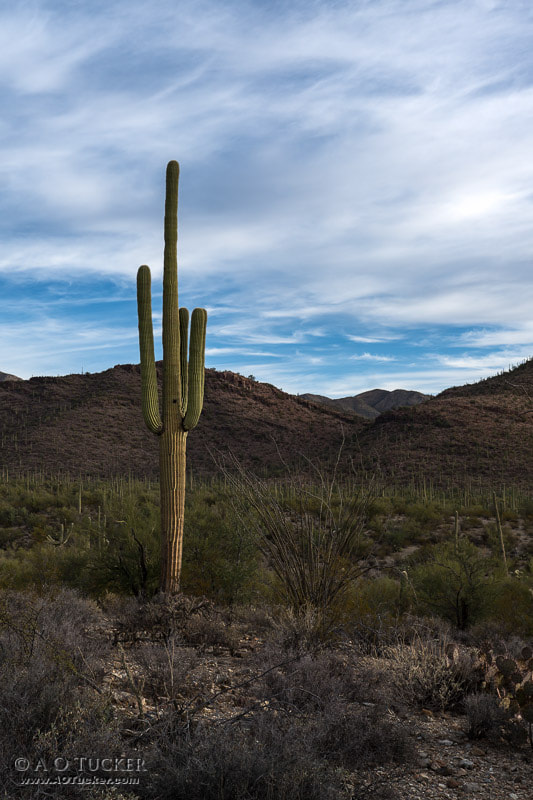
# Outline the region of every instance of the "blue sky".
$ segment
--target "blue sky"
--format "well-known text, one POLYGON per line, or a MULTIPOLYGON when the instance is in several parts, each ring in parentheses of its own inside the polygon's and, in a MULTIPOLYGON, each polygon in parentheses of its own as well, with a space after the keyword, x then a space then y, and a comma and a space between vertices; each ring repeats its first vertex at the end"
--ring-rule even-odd
POLYGON ((176 158, 181 164, 179 227, 180 304, 209 309, 206 365, 253 375, 293 393, 313 392, 339 397, 374 388, 411 388, 432 393, 487 376, 533 355, 533 7, 528 0, 318 0, 267 2, 260 0, 104 0, 14 0, 0 9, 0 229, 0 370, 23 376, 99 371, 119 363, 138 362, 135 278, 140 263, 152 266, 156 339, 160 339, 163 193, 166 162, 176 158))

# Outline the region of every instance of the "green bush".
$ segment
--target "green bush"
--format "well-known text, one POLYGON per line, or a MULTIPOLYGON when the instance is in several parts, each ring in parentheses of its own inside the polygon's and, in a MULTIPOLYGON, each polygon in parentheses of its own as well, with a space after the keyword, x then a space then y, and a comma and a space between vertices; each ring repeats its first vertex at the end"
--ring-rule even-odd
POLYGON ((429 560, 410 569, 410 577, 416 594, 419 610, 433 613, 449 621, 462 631, 488 614, 494 582, 492 563, 482 552, 465 539, 459 541, 457 551, 453 543, 439 544, 427 549, 429 560))
POLYGON ((508 634, 513 633, 528 636, 533 635, 533 593, 530 581, 516 577, 510 577, 499 581, 494 587, 489 602, 489 611, 491 619, 499 623, 504 632, 508 634))
POLYGON ((186 511, 185 519, 183 561, 181 583, 183 591, 196 595, 201 595, 226 604, 232 604, 236 602, 246 602, 252 595, 258 564, 258 552, 248 531, 242 526, 231 508, 224 498, 217 498, 210 493, 204 494, 198 492, 190 498, 190 504, 186 511))
POLYGON ((361 617, 367 615, 374 615, 396 617, 408 607, 410 594, 410 588, 404 578, 396 579, 386 576, 362 579, 357 583, 350 606, 351 613, 361 617))

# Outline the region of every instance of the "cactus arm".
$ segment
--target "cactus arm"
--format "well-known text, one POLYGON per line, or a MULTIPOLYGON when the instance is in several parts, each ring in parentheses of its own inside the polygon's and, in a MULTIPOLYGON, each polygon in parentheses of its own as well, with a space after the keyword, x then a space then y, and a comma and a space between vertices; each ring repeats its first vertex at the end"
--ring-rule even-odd
POLYGON ((139 337, 141 368, 142 408, 144 419, 149 430, 157 435, 162 431, 162 423, 159 410, 156 369, 155 364, 151 305, 151 276, 149 267, 144 265, 139 268, 137 276, 137 289, 139 337))
POLYGON ((199 419, 203 405, 205 369, 205 346, 207 315, 206 309, 197 308, 192 311, 191 322, 191 327, 189 361, 189 373, 187 410, 183 422, 183 428, 187 431, 195 427, 199 419))
POLYGON ((181 416, 184 417, 187 411, 188 395, 188 338, 189 312, 187 308, 183 307, 179 309, 180 335, 180 353, 181 375, 181 416))
POLYGON ((163 318, 163 423, 166 428, 174 428, 176 424, 176 416, 180 414, 181 404, 180 343, 179 309, 178 302, 177 249, 177 222, 179 166, 176 161, 170 161, 167 167, 164 230, 163 318))

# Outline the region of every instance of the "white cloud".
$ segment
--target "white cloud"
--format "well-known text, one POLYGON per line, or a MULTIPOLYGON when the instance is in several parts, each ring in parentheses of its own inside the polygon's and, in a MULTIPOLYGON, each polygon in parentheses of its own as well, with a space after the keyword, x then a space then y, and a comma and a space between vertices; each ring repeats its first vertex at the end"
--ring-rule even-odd
POLYGON ((471 355, 456 356, 442 355, 436 356, 436 360, 445 366, 457 369, 468 370, 471 374, 482 373, 482 377, 497 371, 506 370, 518 364, 531 357, 531 350, 522 348, 495 352, 481 356, 471 355))
POLYGON ((376 337, 369 337, 353 335, 348 334, 346 338, 353 342, 360 343, 381 343, 395 340, 403 338, 401 334, 389 334, 384 336, 376 337))
POLYGON ((366 352, 362 354, 348 356, 350 360, 372 361, 383 362, 388 362, 396 360, 396 358, 392 356, 381 355, 377 354, 373 354, 366 352))
POLYGON ((495 330, 491 330, 469 331, 461 335, 456 342, 457 346, 476 347, 474 348, 513 345, 528 345, 533 349, 533 321, 525 321, 520 327, 512 328, 499 328, 495 330))

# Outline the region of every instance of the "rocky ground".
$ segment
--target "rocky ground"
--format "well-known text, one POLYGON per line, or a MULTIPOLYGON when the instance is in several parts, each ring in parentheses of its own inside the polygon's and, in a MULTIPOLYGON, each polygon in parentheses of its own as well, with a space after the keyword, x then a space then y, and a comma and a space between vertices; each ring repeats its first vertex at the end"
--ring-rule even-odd
MULTIPOLYGON (((313 655, 301 648, 300 657, 309 666, 313 659, 332 658, 333 670, 338 662, 360 682, 361 690, 354 693, 351 703, 361 709, 381 708, 394 736, 394 731, 403 731, 413 748, 409 758, 379 763, 356 768, 342 770, 346 796, 358 800, 372 797, 396 800, 529 800, 533 797, 533 750, 525 740, 513 742, 493 732, 490 739, 469 739, 469 719, 462 710, 446 711, 435 708, 413 707, 401 694, 401 683, 394 683, 390 657, 362 654, 359 645, 345 641, 328 654, 319 648, 313 655)), ((191 665, 188 675, 174 698, 203 720, 219 725, 268 708, 274 716, 287 713, 287 707, 280 699, 279 683, 271 682, 266 692, 263 673, 283 658, 294 659, 289 669, 294 681, 305 691, 309 691, 309 676, 298 672, 299 658, 295 655, 303 640, 294 645, 302 631, 287 645, 287 625, 283 626, 285 651, 280 650, 279 629, 275 635, 277 645, 273 652, 270 637, 252 633, 248 626, 233 623, 226 630, 210 631, 202 644, 183 646, 181 660, 191 665), (214 635, 218 642, 206 644, 214 635)), ((123 626, 113 631, 119 648, 108 683, 117 705, 126 715, 142 713, 147 721, 156 720, 161 710, 149 695, 138 657, 143 637, 135 641, 130 640, 123 626)), ((312 691, 323 694, 325 704, 332 688, 321 684, 318 677, 312 691)), ((160 697, 159 702, 163 705, 170 701, 170 697, 160 697)), ((287 667, 282 667, 278 672, 287 673, 287 667)))

